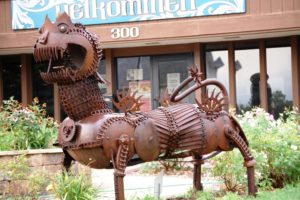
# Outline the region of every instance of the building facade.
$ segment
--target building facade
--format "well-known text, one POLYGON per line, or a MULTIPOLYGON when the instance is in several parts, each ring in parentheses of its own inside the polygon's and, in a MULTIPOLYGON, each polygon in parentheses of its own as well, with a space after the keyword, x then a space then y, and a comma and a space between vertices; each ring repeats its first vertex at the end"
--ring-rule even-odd
MULTIPOLYGON (((104 1, 100 0, 71 1, 53 6, 54 12, 41 9, 42 5, 36 5, 41 11, 36 15, 37 23, 32 26, 31 20, 22 14, 22 5, 29 14, 33 7, 21 1, 2 0, 0 4, 0 101, 7 99, 11 96, 25 104, 31 103, 34 96, 38 96, 41 102, 47 102, 49 113, 59 120, 63 117, 59 102, 57 87, 44 84, 37 73, 45 67, 40 64, 35 64, 32 54, 35 41, 39 35, 37 29, 44 19, 46 13, 54 20, 57 12, 68 12, 73 19, 86 24, 86 28, 99 36, 104 53, 99 69, 100 74, 104 75, 110 84, 106 86, 100 85, 109 103, 115 96, 116 92, 124 88, 128 89, 137 90, 139 95, 143 95, 143 110, 148 110, 159 106, 158 98, 173 89, 188 76, 188 67, 196 65, 206 78, 215 78, 221 81, 228 90, 230 98, 230 106, 239 110, 246 110, 254 106, 260 106, 276 116, 286 106, 292 106, 300 107, 300 0, 233 0, 213 1, 177 0, 123 0, 119 1, 109 0, 104 1), (199 2, 205 2, 204 9, 200 10, 199 2), (20 23, 17 19, 23 19, 24 24, 20 23)), ((51 1, 45 1, 43 7, 49 6, 51 1)), ((200 91, 195 96, 200 99, 200 91)), ((187 101, 192 101, 194 97, 190 97, 187 101)))

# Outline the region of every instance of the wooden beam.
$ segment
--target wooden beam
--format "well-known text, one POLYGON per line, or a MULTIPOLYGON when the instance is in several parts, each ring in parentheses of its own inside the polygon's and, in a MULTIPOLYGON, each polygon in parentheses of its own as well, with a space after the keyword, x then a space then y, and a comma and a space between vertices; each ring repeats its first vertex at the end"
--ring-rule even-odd
POLYGON ((195 65, 199 68, 197 69, 201 71, 201 49, 199 48, 202 48, 202 44, 196 43, 194 45, 194 53, 193 51, 194 57, 194 65, 195 65))
POLYGON ((32 102, 32 77, 31 60, 31 56, 28 54, 22 54, 21 57, 21 89, 22 103, 25 105, 31 104, 32 102))
POLYGON ((4 87, 3 83, 4 85, 3 80, 3 66, 1 58, 0 60, 0 106, 2 105, 4 98, 4 87))
POLYGON ((61 121, 61 109, 59 95, 58 89, 58 85, 56 84, 54 84, 53 87, 53 93, 54 97, 53 95, 54 101, 54 119, 59 122, 61 121))
POLYGON ((113 57, 113 53, 111 49, 105 49, 105 53, 106 65, 106 78, 109 83, 107 86, 107 95, 111 96, 113 94, 115 85, 113 76, 114 74, 114 70, 113 57))
MULTIPOLYGON (((179 45, 173 45, 153 46, 136 47, 126 48, 117 48, 113 50, 113 55, 116 57, 121 57, 140 56, 159 55, 169 54, 182 53, 193 52, 194 50, 194 44, 181 44, 179 45)), ((106 48, 105 51, 107 50, 106 48)))
POLYGON ((229 72, 229 104, 230 108, 232 108, 236 109, 237 107, 236 87, 236 78, 235 61, 235 55, 234 44, 233 42, 229 42, 228 47, 228 54, 229 72))
MULTIPOLYGON (((205 65, 204 48, 202 43, 195 43, 194 46, 194 63, 197 67, 200 72, 204 74, 205 74, 205 65)), ((196 90, 195 95, 196 98, 201 101, 201 93, 205 91, 205 88, 202 89, 204 90, 196 90)))
POLYGON ((260 40, 259 43, 259 49, 260 67, 260 80, 259 84, 260 94, 260 104, 262 108, 266 111, 268 111, 268 102, 267 83, 267 64, 266 51, 266 47, 265 40, 260 40))
POLYGON ((204 44, 202 43, 200 43, 199 47, 200 53, 199 51, 200 57, 200 62, 199 64, 200 68, 200 72, 202 72, 206 78, 206 73, 205 75, 206 69, 206 64, 205 66, 206 61, 204 60, 206 60, 205 53, 204 44))
POLYGON ((291 44, 292 68, 292 74, 293 100, 293 106, 298 107, 296 108, 300 109, 300 49, 299 47, 300 43, 299 36, 292 36, 291 40, 291 44))

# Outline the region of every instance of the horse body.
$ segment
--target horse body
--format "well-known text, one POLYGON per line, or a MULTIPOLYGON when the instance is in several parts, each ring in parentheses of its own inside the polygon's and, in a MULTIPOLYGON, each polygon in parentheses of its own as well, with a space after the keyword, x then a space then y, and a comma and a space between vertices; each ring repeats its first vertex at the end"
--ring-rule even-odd
POLYGON ((169 159, 174 158, 208 154, 217 150, 224 151, 231 151, 234 147, 225 136, 225 125, 235 129, 237 125, 234 119, 229 116, 225 111, 221 113, 213 119, 207 116, 206 113, 200 111, 196 105, 190 104, 178 104, 165 108, 161 107, 155 110, 145 113, 140 112, 133 114, 127 116, 123 114, 99 114, 88 117, 75 123, 75 122, 68 117, 61 125, 58 140, 61 146, 63 146, 72 157, 83 164, 98 169, 111 167, 110 162, 117 155, 119 146, 119 139, 122 135, 126 135, 129 139, 126 162, 130 162, 131 158, 136 155, 144 161, 151 161, 159 159, 169 159), (67 133, 62 130, 68 130, 69 125, 74 126, 74 131, 73 138, 68 137, 68 142, 64 138, 67 133))

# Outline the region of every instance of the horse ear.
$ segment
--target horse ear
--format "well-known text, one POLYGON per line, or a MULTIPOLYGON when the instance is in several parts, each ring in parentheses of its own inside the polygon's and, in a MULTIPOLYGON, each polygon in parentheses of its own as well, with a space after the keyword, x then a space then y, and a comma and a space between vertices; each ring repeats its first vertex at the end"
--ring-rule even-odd
POLYGON ((69 15, 65 12, 61 13, 63 14, 59 14, 56 20, 56 22, 62 22, 66 24, 71 25, 73 24, 69 15))
POLYGON ((52 25, 52 23, 48 16, 49 15, 46 15, 44 25, 47 26, 52 25))

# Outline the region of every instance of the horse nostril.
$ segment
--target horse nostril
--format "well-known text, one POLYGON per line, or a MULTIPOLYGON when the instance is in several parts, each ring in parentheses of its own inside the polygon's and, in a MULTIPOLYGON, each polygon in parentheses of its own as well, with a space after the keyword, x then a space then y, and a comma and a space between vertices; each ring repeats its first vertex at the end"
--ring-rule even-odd
POLYGON ((44 44, 47 42, 48 32, 49 31, 45 31, 42 36, 38 39, 39 43, 44 44))
POLYGON ((39 38, 37 43, 44 44, 46 43, 46 37, 41 37, 39 38))

